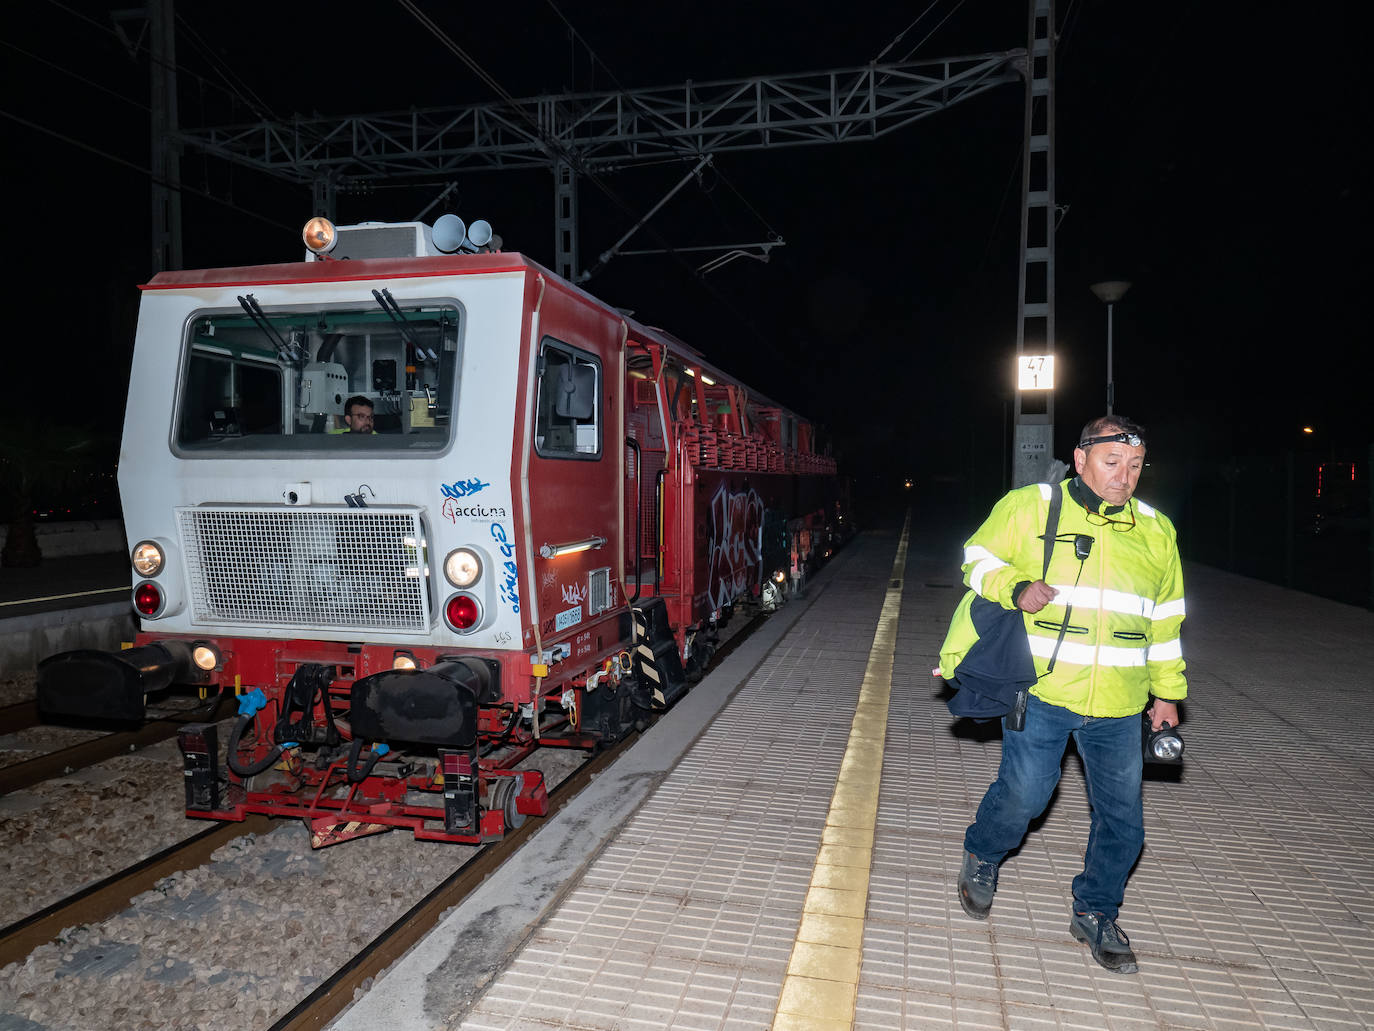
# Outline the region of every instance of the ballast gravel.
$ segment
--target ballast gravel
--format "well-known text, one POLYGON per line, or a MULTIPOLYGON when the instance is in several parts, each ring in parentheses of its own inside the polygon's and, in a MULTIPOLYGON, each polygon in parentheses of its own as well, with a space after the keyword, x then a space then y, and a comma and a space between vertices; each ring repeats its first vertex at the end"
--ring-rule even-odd
POLYGON ((0 673, 0 707, 31 700, 36 696, 36 672, 28 672, 0 673))
MULTIPOLYGON (((6 1031, 269 1027, 461 863, 474 850, 415 842, 410 834, 393 832, 312 853, 303 824, 285 820, 269 834, 244 836, 217 851, 209 865, 167 877, 121 914, 99 924, 66 929, 58 942, 38 947, 25 961, 0 969, 0 1027, 6 1031)), ((0 831, 7 845, 0 858, 0 924, 16 921, 210 826, 185 818, 180 754, 174 742, 167 741, 0 798, 0 831)))
MULTIPOLYGON (((217 850, 209 864, 165 878, 122 913, 98 924, 67 928, 56 942, 36 948, 25 961, 0 968, 0 1031, 104 1031, 108 1029, 259 1029, 271 1026, 475 853, 475 848, 418 841, 403 829, 312 851, 304 823, 284 820, 268 834, 243 836, 217 850)), ((180 752, 171 740, 0 799, 0 830, 8 845, 0 859, 0 923, 11 923, 202 830, 209 824, 185 818, 180 752)), ((580 754, 550 749, 533 759, 552 787, 581 761, 580 754)), ((228 720, 221 725, 221 743, 228 737, 228 720)))
POLYGON ((304 825, 293 820, 265 835, 247 835, 219 848, 208 865, 172 875, 136 899, 128 910, 99 924, 67 929, 57 942, 39 947, 25 961, 0 969, 0 1027, 26 1029, 265 1029, 291 1009, 472 854, 473 849, 416 842, 409 833, 393 832, 313 852, 304 825))
POLYGON ((17 765, 48 753, 71 747, 102 736, 103 732, 76 728, 39 725, 0 736, 0 768, 17 765))
POLYGON ((67 775, 47 780, 29 789, 0 796, 0 837, 7 844, 0 857, 0 924, 11 923, 197 833, 207 825, 185 818, 180 754, 174 742, 166 741, 67 775))

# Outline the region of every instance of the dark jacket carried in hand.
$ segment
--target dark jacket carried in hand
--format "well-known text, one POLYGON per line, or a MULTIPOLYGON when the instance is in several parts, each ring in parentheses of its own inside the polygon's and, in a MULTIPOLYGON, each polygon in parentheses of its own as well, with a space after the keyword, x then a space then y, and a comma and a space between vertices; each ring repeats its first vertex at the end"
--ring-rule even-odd
POLYGON ((998 719, 1012 710, 1017 692, 1036 684, 1036 674, 1020 609, 1009 610, 970 591, 960 606, 969 605, 969 616, 979 638, 959 663, 957 673, 949 682, 958 691, 946 704, 954 716, 983 720, 998 719))

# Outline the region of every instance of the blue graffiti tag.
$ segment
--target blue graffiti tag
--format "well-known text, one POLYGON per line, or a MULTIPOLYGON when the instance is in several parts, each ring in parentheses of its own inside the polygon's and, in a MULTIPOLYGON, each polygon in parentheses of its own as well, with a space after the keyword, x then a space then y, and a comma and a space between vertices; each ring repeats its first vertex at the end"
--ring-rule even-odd
POLYGON ((444 497, 457 500, 472 496, 491 485, 475 477, 471 477, 465 480, 459 480, 449 484, 441 484, 441 491, 444 497))
POLYGON ((490 529, 491 534, 505 560, 499 582, 499 588, 502 599, 511 605, 512 611, 517 614, 520 612, 520 600, 518 590, 518 568, 513 558, 513 550, 503 525, 499 523, 492 523, 490 529))

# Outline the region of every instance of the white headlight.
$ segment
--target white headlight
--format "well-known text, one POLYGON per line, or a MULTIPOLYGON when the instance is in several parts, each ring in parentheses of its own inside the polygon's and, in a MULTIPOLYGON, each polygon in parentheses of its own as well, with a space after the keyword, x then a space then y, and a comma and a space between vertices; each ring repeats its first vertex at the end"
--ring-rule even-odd
POLYGON ((205 642, 197 642, 193 645, 192 654, 193 663, 200 669, 207 672, 216 669, 221 660, 218 650, 213 646, 205 642))
POLYGON ((164 564, 164 556, 162 550, 155 542, 146 540, 137 544, 131 552, 131 562, 133 567, 141 577, 148 578, 156 577, 162 569, 164 564))
POLYGON ((445 576, 452 585, 459 588, 468 588, 481 577, 482 571, 481 560, 475 552, 466 548, 459 548, 450 553, 445 560, 444 567, 445 576))

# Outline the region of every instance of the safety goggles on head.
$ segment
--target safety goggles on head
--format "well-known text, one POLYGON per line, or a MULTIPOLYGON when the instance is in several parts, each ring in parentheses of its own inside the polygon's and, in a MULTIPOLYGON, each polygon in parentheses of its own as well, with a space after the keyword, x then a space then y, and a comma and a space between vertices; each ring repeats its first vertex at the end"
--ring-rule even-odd
POLYGON ((1084 449, 1094 444, 1110 442, 1117 442, 1124 443, 1132 447, 1141 447, 1144 442, 1142 437, 1138 434, 1125 432, 1120 432, 1112 434, 1102 435, 1085 438, 1078 443, 1077 448, 1084 449))

